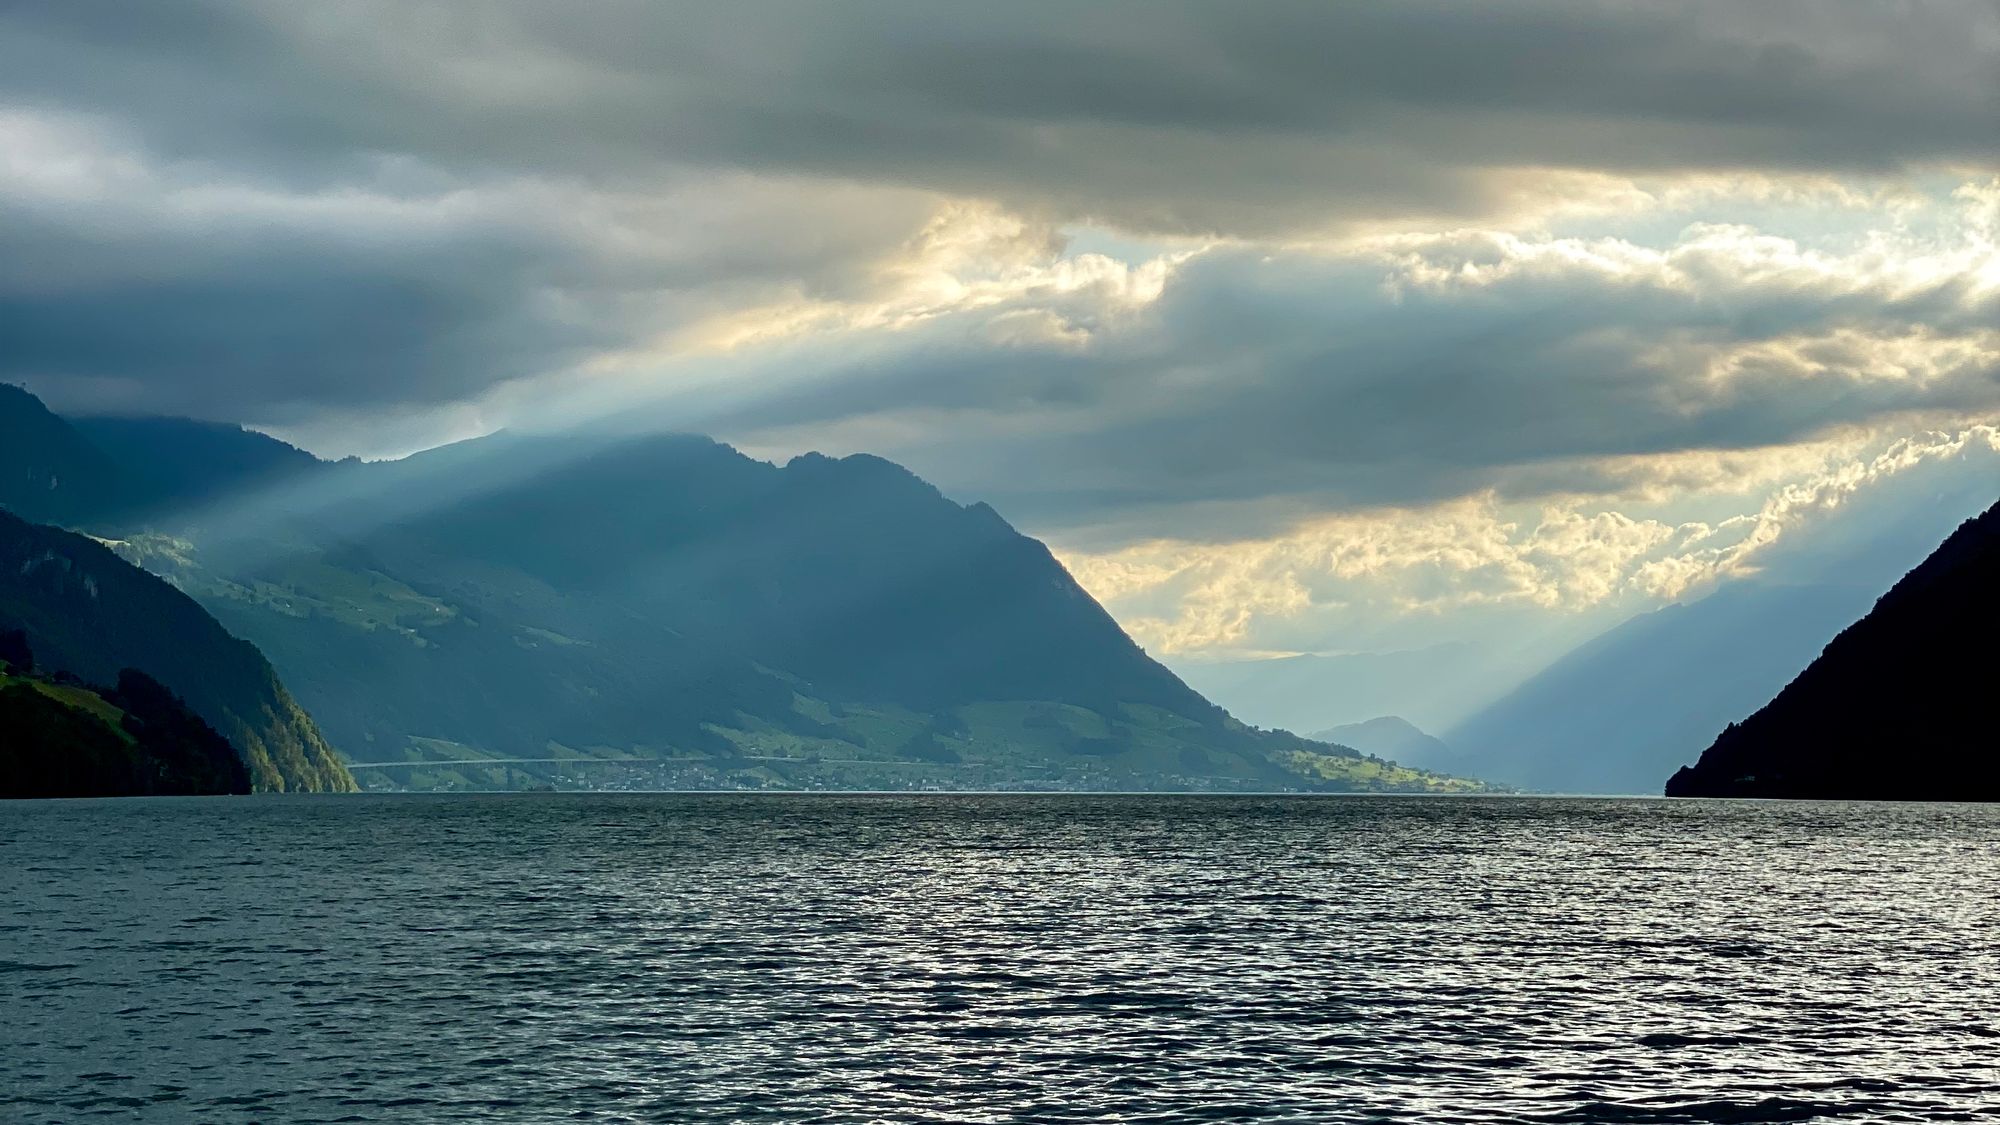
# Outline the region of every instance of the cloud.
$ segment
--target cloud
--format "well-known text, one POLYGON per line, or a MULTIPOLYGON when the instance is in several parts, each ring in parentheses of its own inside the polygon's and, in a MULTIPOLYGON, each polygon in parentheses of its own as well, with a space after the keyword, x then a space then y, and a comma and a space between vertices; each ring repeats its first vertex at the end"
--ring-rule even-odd
POLYGON ((1536 2, 1474 7, 1432 0, 1377 6, 1276 3, 1221 8, 1194 0, 968 6, 889 0, 803 8, 787 4, 618 3, 562 11, 531 3, 295 5, 251 0, 184 4, 135 16, 127 6, 79 2, 11 8, 0 69, 12 98, 129 116, 167 152, 236 164, 284 164, 295 176, 337 176, 370 153, 404 153, 442 167, 634 177, 685 164, 900 184, 1138 230, 1261 235, 1358 219, 1489 215, 1519 203, 1524 181, 1552 171, 1641 176, 1706 171, 1881 173, 1922 166, 1995 164, 1992 118, 2000 88, 1989 62, 2000 18, 1981 4, 1536 2))
MULTIPOLYGON (((402 406, 435 410, 510 383, 663 367, 678 356, 863 328, 892 333, 972 306, 994 309, 975 329, 997 365, 1022 368, 1036 343, 1074 358, 1110 311, 1085 307, 1093 279, 1143 295, 1181 255, 1219 242, 1237 249, 1191 262, 1160 310, 1219 334, 1193 347, 1212 354, 1291 282, 1333 299, 1371 279, 1309 260, 1257 263, 1299 239, 1561 222, 1687 207, 1718 192, 1765 206, 1875 200, 1937 170, 2000 168, 1992 123, 2000 82, 1989 62, 2000 22, 1984 5, 1574 3, 1218 6, 1189 1, 1053 5, 611 3, 574 10, 523 2, 299 4, 209 0, 146 8, 77 0, 0 9, 0 232, 15 268, 0 283, 0 377, 23 379, 69 406, 177 410, 287 425, 402 406), (1065 253, 1064 238, 1088 233, 1140 239, 1143 255, 1065 253)), ((1133 354, 1203 388, 1214 371, 1133 354)), ((1345 360, 1332 351, 1277 358, 1305 366, 1345 360)), ((1061 359, 1049 359, 1048 387, 1066 385, 1061 359)))
POLYGON ((271 426, 329 453, 398 451, 503 425, 616 424, 707 430, 773 457, 812 448, 883 453, 1059 542, 1072 565, 1150 645, 1178 653, 1396 647, 1620 611, 1768 568, 1795 573, 1829 503, 1851 512, 1903 469, 1990 447, 2000 387, 2000 15, 1988 4, 1835 0, 1211 5, 1203 0, 948 5, 907 0, 598 3, 203 0, 144 6, 71 0, 0 6, 0 379, 25 382, 63 409, 176 412, 271 426))
POLYGON ((1224 540, 1263 536, 1322 511, 1375 506, 1417 507, 1490 491, 1504 501, 1668 489, 1703 457, 1771 450, 1889 428, 1959 427, 2000 416, 2000 256, 1980 211, 1983 185, 1942 198, 1920 232, 1874 212, 1838 234, 1805 239, 1732 224, 1696 223, 1659 245, 1627 239, 1470 230, 1287 249, 1218 244, 1101 275, 1119 283, 1055 288, 1031 279, 1061 272, 1047 266, 885 337, 844 337, 811 379, 782 380, 706 421, 724 434, 776 453, 810 443, 883 452, 1037 527, 1114 541, 1163 535, 1224 540), (991 330, 1021 317, 1053 321, 1064 330, 1008 338, 991 330))
MULTIPOLYGON (((1854 565, 1854 553, 1829 551, 1831 535, 1863 539, 1880 534, 1889 514, 1937 508, 1949 520, 1991 502, 1992 471, 2000 465, 2000 430, 1986 424, 1951 434, 1933 434, 1826 452, 1817 470, 1756 497, 1718 486, 1722 514, 1708 520, 1673 520, 1576 503, 1524 510, 1486 494, 1415 510, 1383 510, 1321 517, 1269 538, 1222 543, 1161 539, 1103 552, 1064 550, 1060 556, 1082 584, 1111 608, 1140 642, 1166 657, 1307 651, 1328 647, 1363 648, 1389 637, 1408 645, 1425 618, 1452 624, 1445 636, 1490 638, 1495 620, 1515 628, 1541 611, 1614 617, 1704 593, 1721 582, 1765 574, 1781 579, 1887 584, 1929 546, 1896 542, 1880 573, 1819 574, 1819 558, 1832 554, 1854 565)), ((1781 467, 1791 455, 1774 450, 1781 467)))
POLYGON ((169 160, 110 123, 68 114, 0 110, 0 228, 9 250, 0 263, 0 377, 24 381, 66 409, 182 412, 267 425, 306 422, 319 413, 436 406, 468 399, 510 381, 570 373, 699 323, 781 301, 856 301, 882 287, 879 259, 922 233, 944 204, 930 195, 825 184, 694 174, 629 193, 523 178, 445 179, 391 159, 366 176, 324 187, 232 178, 207 162, 169 160))

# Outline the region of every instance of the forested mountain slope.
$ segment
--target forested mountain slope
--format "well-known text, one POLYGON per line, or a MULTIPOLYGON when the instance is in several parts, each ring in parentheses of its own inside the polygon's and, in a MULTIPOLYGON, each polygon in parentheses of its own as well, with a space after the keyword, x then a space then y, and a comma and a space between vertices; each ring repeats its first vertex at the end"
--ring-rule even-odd
POLYGON ((116 684, 125 669, 136 669, 168 688, 233 744, 256 788, 267 791, 336 791, 354 788, 354 782, 256 647, 231 635, 188 595, 119 557, 105 545, 82 535, 33 524, 0 510, 0 631, 21 631, 41 670, 66 673, 90 684, 116 684))

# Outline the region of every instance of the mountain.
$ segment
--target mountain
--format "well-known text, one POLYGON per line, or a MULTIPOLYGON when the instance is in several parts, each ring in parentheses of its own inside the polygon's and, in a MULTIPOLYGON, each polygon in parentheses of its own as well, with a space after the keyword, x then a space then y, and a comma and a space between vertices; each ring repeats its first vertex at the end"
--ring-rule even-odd
POLYGON ((985 506, 956 504, 904 469, 877 458, 805 455, 779 467, 699 437, 547 438, 500 434, 280 491, 259 520, 255 498, 194 534, 136 536, 124 550, 198 596, 231 628, 262 646, 371 785, 420 787, 659 786, 1465 789, 1351 750, 1241 725, 1145 655, 1045 549, 985 506))
POLYGON ((250 777, 231 744, 157 681, 131 668, 120 672, 116 688, 86 685, 69 678, 38 676, 24 633, 14 631, 0 635, 0 799, 109 796, 203 795, 250 792, 250 777))
POLYGON ((252 645, 230 635, 189 596, 118 557, 107 545, 82 535, 31 523, 0 510, 0 631, 21 630, 39 668, 86 683, 116 683, 121 696, 144 692, 143 684, 123 674, 130 668, 158 682, 229 740, 241 759, 255 788, 264 791, 335 791, 353 789, 353 780, 285 689, 270 666, 252 645))
MULTIPOLYGON (((164 576, 266 654, 369 786, 393 788, 782 786, 860 788, 931 787, 1465 789, 1468 784, 1407 769, 1357 751, 1240 724, 1143 653, 1047 552, 984 505, 958 505, 904 469, 877 458, 800 456, 781 468, 698 436, 489 436, 392 462, 327 464, 255 432, 173 419, 78 419, 70 431, 109 466, 110 497, 67 508, 69 522, 112 537, 120 556, 164 576)), ((207 715, 196 685, 172 685, 207 715)))
POLYGON ((248 489, 272 485, 333 466, 279 440, 239 426, 181 418, 96 416, 67 418, 51 413, 39 399, 19 387, 0 383, 0 506, 34 522, 105 530, 131 526, 190 510, 248 489))
POLYGON ((1451 772, 1465 767, 1464 758, 1441 740, 1427 733, 1400 717, 1384 716, 1357 723, 1343 725, 1312 733, 1308 737, 1320 741, 1344 745, 1406 765, 1425 769, 1451 772))
POLYGON ((181 418, 91 416, 66 419, 76 432, 106 457, 127 482, 121 507, 129 518, 194 508, 249 489, 273 485, 329 467, 312 455, 267 435, 235 425, 181 418))
POLYGON ((2000 756, 1995 756, 1991 706, 1995 667, 1987 645, 2000 629, 2000 504, 1956 530, 1932 555, 1902 578, 1868 613, 1834 638, 1800 675, 1744 722, 1730 724, 1693 766, 1678 770, 1666 785, 1669 796, 1730 796, 1827 799, 2000 800, 2000 756))
POLYGON ((326 464, 252 432, 174 420, 84 419, 76 425, 128 486, 94 511, 73 507, 75 523, 117 535, 116 550, 197 598, 225 627, 259 646, 374 787, 682 786, 1464 789, 1466 784, 1233 720, 1145 655, 1047 552, 984 505, 957 505, 902 468, 876 458, 803 456, 780 468, 701 437, 530 437, 503 433, 383 464, 326 464))
POLYGON ((1262 659, 1180 664, 1176 667, 1187 683, 1242 718, 1259 725, 1298 731, 1310 731, 1351 724, 1388 713, 1411 716, 1420 724, 1445 723, 1462 716, 1461 702, 1467 698, 1491 699, 1485 688, 1495 677, 1489 654, 1471 645, 1455 643, 1399 651, 1300 655, 1262 659))
POLYGON ((530 479, 374 533, 366 540, 371 549, 407 560, 473 559, 511 569, 564 594, 605 599, 658 620, 707 652, 727 651, 788 673, 838 697, 888 701, 923 710, 998 698, 1047 700, 1105 711, 1125 703, 1157 707, 1208 725, 1222 714, 1140 650, 1037 541, 1020 535, 986 505, 960 506, 899 466, 865 455, 838 460, 808 453, 780 469, 699 437, 658 437, 617 443, 530 479))

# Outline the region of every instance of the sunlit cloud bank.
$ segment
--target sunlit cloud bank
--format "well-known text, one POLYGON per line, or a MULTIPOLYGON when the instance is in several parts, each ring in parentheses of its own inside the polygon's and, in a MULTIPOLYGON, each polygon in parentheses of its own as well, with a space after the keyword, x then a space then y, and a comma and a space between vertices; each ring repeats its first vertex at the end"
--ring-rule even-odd
POLYGON ((1489 493, 1508 503, 1564 493, 1640 496, 1687 490, 1704 469, 1740 478, 1745 460, 1784 465, 1787 451, 1896 430, 1960 429, 2000 415, 2000 278, 1983 182, 1935 195, 1917 227, 1897 212, 1869 211, 1812 240, 1735 225, 1695 223, 1662 243, 1484 230, 1378 239, 1334 247, 1215 245, 1148 260, 1115 287, 983 294, 981 307, 941 311, 890 334, 845 337, 843 350, 766 402, 749 397, 716 423, 776 452, 808 442, 884 450, 1041 527, 1075 532, 1071 539, 1259 537, 1326 510, 1428 504, 1489 493), (1062 333, 998 338, 992 326, 1031 316, 1058 319, 1062 333))
MULTIPOLYGON (((1116 611, 1141 641, 1164 655, 1253 655, 1318 650, 1330 638, 1376 638, 1380 621, 1418 614, 1441 620, 1474 608, 1513 607, 1579 612, 1607 608, 1631 612, 1703 593, 1717 582, 1756 575, 1782 542, 1834 517, 1857 496, 1900 474, 1949 462, 1960 471, 2000 481, 2000 430, 1984 425, 1956 433, 1896 439, 1865 453, 1848 447, 1815 451, 1816 469, 1757 498, 1732 485, 1725 493, 1680 498, 1680 503, 1737 501, 1741 509, 1716 519, 1678 522, 1577 503, 1522 510, 1487 494, 1418 510, 1387 510, 1338 515, 1307 522, 1280 536, 1232 543, 1147 542, 1100 554, 1069 552, 1063 558, 1077 578, 1116 611)), ((1795 468, 1796 451, 1771 453, 1771 467, 1795 468)), ((1751 472, 1750 483, 1771 474, 1751 472)))

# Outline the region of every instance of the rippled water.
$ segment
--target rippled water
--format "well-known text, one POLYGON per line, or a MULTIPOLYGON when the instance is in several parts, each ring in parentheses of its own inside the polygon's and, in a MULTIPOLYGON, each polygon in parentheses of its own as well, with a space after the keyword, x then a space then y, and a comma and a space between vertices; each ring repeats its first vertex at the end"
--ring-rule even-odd
POLYGON ((529 795, 0 803, 0 1120, 70 1122, 97 1116, 154 1121, 941 1121, 1192 1120, 1664 1122, 2000 1120, 2000 965, 1995 943, 2000 811, 1993 808, 1512 799, 529 795))

